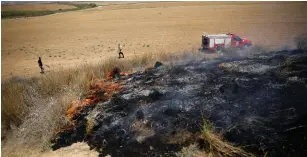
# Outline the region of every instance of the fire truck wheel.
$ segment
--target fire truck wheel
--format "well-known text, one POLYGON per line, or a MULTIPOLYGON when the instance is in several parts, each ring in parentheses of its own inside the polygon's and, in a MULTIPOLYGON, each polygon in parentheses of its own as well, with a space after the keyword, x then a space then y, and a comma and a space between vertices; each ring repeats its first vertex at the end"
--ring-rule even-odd
POLYGON ((204 49, 202 48, 197 49, 200 51, 198 52, 204 52, 204 49))
POLYGON ((219 45, 216 49, 217 54, 218 53, 221 53, 222 51, 222 47, 220 46, 219 45))
POLYGON ((245 49, 249 48, 251 46, 247 44, 246 44, 242 47, 245 49))

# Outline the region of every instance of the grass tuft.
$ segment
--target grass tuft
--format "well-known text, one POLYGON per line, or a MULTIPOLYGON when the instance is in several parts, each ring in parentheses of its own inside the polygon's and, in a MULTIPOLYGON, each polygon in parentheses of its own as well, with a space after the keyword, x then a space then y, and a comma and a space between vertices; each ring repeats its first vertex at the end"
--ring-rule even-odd
POLYGON ((207 151, 209 156, 218 157, 251 157, 255 156, 238 147, 235 147, 234 145, 223 140, 221 135, 218 135, 218 134, 214 132, 214 128, 212 124, 208 121, 204 121, 203 129, 202 134, 202 138, 209 144, 209 148, 207 151))
POLYGON ((230 143, 223 140, 221 135, 220 135, 214 131, 214 127, 213 126, 209 121, 205 120, 204 121, 204 122, 202 130, 201 139, 203 139, 206 145, 206 147, 202 150, 194 144, 189 146, 190 147, 184 147, 178 154, 177 152, 177 156, 182 157, 254 157, 254 155, 250 153, 246 152, 246 151, 239 147, 237 147, 230 143))

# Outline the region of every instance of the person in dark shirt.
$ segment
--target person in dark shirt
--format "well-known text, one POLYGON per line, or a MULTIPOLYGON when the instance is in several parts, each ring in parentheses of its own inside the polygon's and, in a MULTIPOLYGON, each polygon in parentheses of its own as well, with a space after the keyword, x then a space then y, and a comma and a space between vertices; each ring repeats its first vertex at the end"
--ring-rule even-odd
POLYGON ((43 63, 42 62, 41 57, 39 57, 38 64, 41 70, 41 73, 44 73, 43 63))

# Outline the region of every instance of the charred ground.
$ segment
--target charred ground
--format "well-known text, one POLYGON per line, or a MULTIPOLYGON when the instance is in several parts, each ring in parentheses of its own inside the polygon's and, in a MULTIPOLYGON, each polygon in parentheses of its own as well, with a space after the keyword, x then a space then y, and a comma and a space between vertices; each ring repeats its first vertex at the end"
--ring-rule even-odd
POLYGON ((96 148, 102 156, 109 154, 113 156, 173 156, 185 146, 195 143, 201 148, 207 146, 205 141, 199 138, 204 120, 208 119, 214 126, 217 132, 222 134, 227 141, 242 146, 248 151, 253 153, 257 156, 264 155, 275 157, 288 156, 304 156, 307 152, 307 124, 306 120, 307 116, 307 53, 303 51, 294 50, 290 51, 283 51, 254 55, 250 57, 223 57, 213 60, 184 61, 171 65, 148 69, 144 71, 135 73, 112 80, 121 84, 122 88, 118 93, 114 93, 110 100, 90 105, 74 118, 77 126, 73 129, 60 132, 55 139, 54 149, 70 145, 75 142, 85 140, 92 148, 96 148))

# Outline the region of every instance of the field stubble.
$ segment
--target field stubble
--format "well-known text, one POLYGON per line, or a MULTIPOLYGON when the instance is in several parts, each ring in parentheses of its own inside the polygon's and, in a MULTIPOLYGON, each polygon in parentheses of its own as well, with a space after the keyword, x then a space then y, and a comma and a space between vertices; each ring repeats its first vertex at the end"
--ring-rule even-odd
POLYGON ((274 48, 293 47, 293 38, 301 34, 306 32, 307 5, 303 2, 275 2, 255 3, 239 2, 225 3, 219 2, 215 3, 201 2, 191 3, 174 2, 160 3, 156 2, 154 3, 120 4, 104 6, 97 8, 23 19, 14 19, 2 20, 2 78, 7 78, 11 76, 29 76, 37 74, 39 71, 37 64, 37 55, 43 57, 43 62, 53 68, 47 70, 58 70, 61 66, 65 69, 86 63, 96 63, 103 59, 113 56, 117 56, 117 47, 118 43, 125 45, 124 49, 125 57, 129 58, 146 53, 160 53, 179 52, 192 49, 198 49, 201 44, 201 36, 202 32, 213 33, 232 32, 252 40, 254 44, 274 48))

